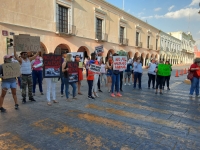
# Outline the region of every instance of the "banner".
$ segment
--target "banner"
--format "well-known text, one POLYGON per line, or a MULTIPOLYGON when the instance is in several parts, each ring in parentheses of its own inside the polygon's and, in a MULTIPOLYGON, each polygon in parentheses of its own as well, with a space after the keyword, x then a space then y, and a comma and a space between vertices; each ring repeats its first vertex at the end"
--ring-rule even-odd
POLYGON ((43 57, 43 77, 46 78, 57 78, 61 76, 61 70, 62 60, 62 56, 60 55, 44 54, 43 57))
POLYGON ((79 67, 78 62, 68 62, 67 64, 68 68, 69 82, 78 82, 78 78, 79 80, 78 75, 79 68, 78 70, 79 67))
POLYGON ((157 74, 161 76, 170 76, 171 74, 171 65, 163 64, 158 64, 158 70, 157 74))
POLYGON ((36 52, 41 50, 40 45, 40 37, 27 35, 14 35, 14 40, 15 50, 18 51, 34 51, 36 52))
POLYGON ((122 71, 126 70, 127 66, 127 56, 113 56, 113 70, 118 70, 122 71))
POLYGON ((95 52, 96 54, 100 54, 104 52, 103 47, 103 45, 95 47, 95 52))
POLYGON ((100 73, 101 67, 101 66, 93 64, 91 64, 90 67, 90 71, 97 73, 100 73))
POLYGON ((13 78, 18 77, 21 75, 20 68, 20 64, 18 63, 6 63, 2 65, 3 71, 3 79, 13 78))

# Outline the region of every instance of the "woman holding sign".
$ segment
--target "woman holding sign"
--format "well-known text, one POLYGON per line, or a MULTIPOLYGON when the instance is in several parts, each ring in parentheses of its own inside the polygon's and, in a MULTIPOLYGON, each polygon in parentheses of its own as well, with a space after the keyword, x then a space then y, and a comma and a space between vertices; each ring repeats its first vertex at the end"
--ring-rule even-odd
MULTIPOLYGON (((1 112, 5 112, 6 110, 6 109, 2 107, 5 95, 6 95, 8 89, 11 88, 11 93, 12 91, 13 98, 15 102, 15 109, 18 109, 18 105, 19 106, 17 101, 16 88, 16 78, 7 78, 5 79, 2 77, 2 90, 0 98, 0 110, 1 112)), ((12 59, 12 57, 8 55, 7 55, 5 56, 4 57, 4 64, 8 63, 12 63, 11 57, 12 59)), ((3 68, 1 64, 0 68, 0 72, 1 76, 4 76, 5 74, 3 72, 3 68)))
POLYGON ((71 54, 67 54, 66 59, 63 63, 62 66, 62 72, 64 73, 64 77, 65 91, 67 101, 69 101, 70 103, 69 96, 69 85, 71 85, 73 89, 72 95, 73 93, 73 99, 78 99, 74 96, 76 96, 76 82, 78 82, 78 70, 79 72, 78 64, 79 66, 78 62, 72 62, 71 59, 72 61, 72 56, 71 54))

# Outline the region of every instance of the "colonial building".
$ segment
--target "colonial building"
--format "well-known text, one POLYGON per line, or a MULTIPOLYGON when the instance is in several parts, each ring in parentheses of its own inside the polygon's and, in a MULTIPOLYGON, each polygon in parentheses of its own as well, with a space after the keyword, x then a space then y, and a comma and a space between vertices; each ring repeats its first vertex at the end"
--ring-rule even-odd
POLYGON ((180 63, 192 63, 194 58, 194 51, 195 41, 194 41, 192 36, 190 32, 187 33, 180 31, 178 32, 170 32, 169 34, 179 39, 180 41, 181 39, 181 50, 179 55, 179 59, 180 63))
MULTIPOLYGON (((91 52, 93 52, 96 46, 103 45, 104 47, 104 57, 110 55, 119 50, 123 50, 127 52, 130 57, 136 57, 141 56, 143 61, 143 65, 147 64, 151 57, 159 59, 159 51, 160 45, 159 30, 135 17, 116 7, 103 0, 41 0, 43 1, 35 0, 0 0, 0 30, 8 34, 1 35, 0 46, 0 56, 7 54, 6 37, 12 38, 12 35, 24 34, 28 34, 32 36, 40 36, 42 49, 46 51, 46 53, 55 51, 59 49, 68 51, 69 52, 84 52, 85 56, 89 56, 91 52)), ((12 53, 14 49, 9 48, 7 53, 12 53)))
POLYGON ((160 60, 166 61, 166 60, 170 61, 171 64, 179 64, 181 60, 181 56, 180 55, 182 50, 181 49, 181 40, 172 36, 171 35, 166 33, 162 31, 160 31, 160 46, 161 44, 160 51, 160 60))

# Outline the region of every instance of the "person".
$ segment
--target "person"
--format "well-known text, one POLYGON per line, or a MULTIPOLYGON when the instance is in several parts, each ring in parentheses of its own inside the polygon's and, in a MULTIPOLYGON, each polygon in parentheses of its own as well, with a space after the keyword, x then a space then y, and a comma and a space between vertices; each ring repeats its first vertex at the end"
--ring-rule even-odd
POLYGON ((69 69, 68 62, 71 62, 72 60, 72 56, 71 54, 67 54, 66 57, 66 58, 62 65, 62 70, 64 77, 65 91, 66 98, 69 103, 71 100, 69 100, 69 85, 71 85, 73 89, 72 95, 73 93, 73 98, 71 99, 77 99, 76 96, 76 82, 69 82, 69 76, 68 71, 69 69))
MULTIPOLYGON (((53 105, 51 103, 51 93, 52 95, 52 99, 53 103, 58 103, 58 101, 56 99, 56 84, 58 81, 58 79, 53 77, 49 78, 44 79, 46 80, 46 84, 47 90, 46 91, 47 105, 49 106, 53 105)), ((55 55, 53 53, 49 53, 51 55, 55 55)), ((54 69, 51 70, 54 71, 54 69)))
MULTIPOLYGON (((122 96, 119 92, 119 87, 120 77, 119 70, 114 70, 112 66, 112 78, 111 93, 111 97, 115 97, 116 96, 121 97, 122 96), (117 93, 115 96, 114 92, 114 86, 117 93)), ((119 55, 115 53, 114 55, 113 53, 113 57, 117 56, 119 55)))
POLYGON ((136 87, 137 79, 139 83, 139 89, 142 89, 141 84, 142 72, 143 74, 142 64, 140 59, 139 56, 136 60, 136 63, 135 61, 133 65, 134 69, 134 84, 133 88, 135 89, 136 87))
POLYGON ((189 97, 192 97, 195 90, 196 97, 199 97, 199 77, 197 73, 198 70, 199 72, 200 68, 200 58, 196 58, 194 61, 194 63, 190 66, 190 70, 193 74, 193 77, 191 81, 191 85, 190 90, 189 97))
POLYGON ((34 56, 30 57, 28 57, 27 52, 22 52, 20 53, 21 57, 21 58, 17 56, 16 50, 15 49, 15 45, 14 48, 14 55, 16 59, 20 63, 21 67, 21 72, 22 76, 21 74, 22 84, 21 82, 22 90, 22 103, 25 104, 26 102, 26 88, 28 84, 28 92, 29 100, 32 101, 36 101, 33 97, 32 91, 33 85, 32 80, 32 76, 31 61, 35 59, 39 54, 39 52, 37 52, 34 56))
POLYGON ((155 89, 155 85, 156 73, 155 71, 157 66, 155 63, 155 59, 152 59, 148 66, 147 65, 148 73, 148 89, 150 89, 151 82, 152 80, 152 88, 155 89))
MULTIPOLYGON (((3 102, 6 94, 9 88, 10 89, 11 87, 11 91, 15 104, 15 109, 18 109, 19 104, 18 106, 18 104, 16 92, 16 78, 12 78, 4 79, 3 77, 4 75, 2 65, 0 65, 0 73, 2 80, 2 89, 0 99, 0 111, 2 112, 6 112, 6 110, 7 109, 3 108, 3 102)), ((4 59, 4 64, 7 63, 12 63, 12 59, 11 61, 12 56, 6 55, 2 58, 4 59)))
POLYGON ((113 61, 111 55, 108 59, 107 63, 106 61, 107 75, 107 83, 108 91, 110 94, 111 90, 112 76, 112 69, 113 61))
MULTIPOLYGON (((159 65, 158 63, 158 66, 157 65, 156 70, 155 71, 157 75, 156 78, 156 90, 155 94, 159 93, 158 92, 158 87, 160 89, 160 93, 162 96, 163 92, 162 94, 162 88, 164 77, 162 74, 161 76, 162 72, 160 73, 158 72, 163 70, 159 70, 159 67, 158 69, 159 65)), ((160 61, 160 64, 163 64, 163 61, 160 61)))
MULTIPOLYGON (((167 89, 170 90, 169 85, 169 80, 170 82, 171 73, 169 76, 165 76, 164 79, 163 83, 163 87, 162 87, 164 91, 165 83, 166 81, 167 85, 167 89)), ((168 62, 170 61, 166 61, 165 63, 166 65, 170 65, 171 66, 172 65, 168 62)), ((172 68, 170 66, 171 69, 172 72, 172 68)))
MULTIPOLYGON (((83 73, 83 68, 80 67, 79 70, 78 74, 79 80, 77 83, 78 89, 78 93, 79 95, 83 95, 80 90, 81 84, 82 79, 83 81, 83 75, 82 71, 83 73)), ((75 59, 76 60, 74 61, 79 63, 80 61, 80 56, 78 55, 76 55, 75 59)))
POLYGON ((136 59, 134 58, 133 57, 132 63, 132 67, 131 71, 132 75, 131 74, 132 78, 132 83, 134 86, 134 69, 133 65, 135 61, 136 63, 136 59))
MULTIPOLYGON (((99 79, 99 75, 100 74, 96 73, 94 75, 93 85, 92 90, 93 93, 92 94, 93 97, 99 97, 99 95, 97 93, 97 88, 99 79)), ((99 63, 97 59, 95 59, 94 63, 95 65, 99 65, 99 63)))
POLYGON ((43 60, 41 56, 41 53, 39 53, 39 55, 35 58, 36 59, 32 61, 32 72, 33 88, 33 96, 35 96, 35 91, 37 82, 38 82, 39 88, 41 95, 45 95, 43 93, 42 83, 43 77, 43 60))
MULTIPOLYGON (((64 75, 62 71, 61 75, 60 80, 61 78, 61 89, 60 94, 61 92, 61 97, 63 97, 64 89, 65 84, 64 81, 64 75)), ((67 51, 62 51, 62 64, 65 60, 67 55, 67 51)))
MULTIPOLYGON (((88 72, 87 83, 88 81, 88 99, 94 99, 92 100, 96 99, 92 96, 92 88, 93 86, 94 74, 96 74, 89 69, 88 72)), ((91 55, 91 59, 89 65, 92 64, 94 64, 95 60, 95 56, 96 58, 95 53, 92 53, 91 55)))
POLYGON ((103 60, 103 58, 101 58, 100 60, 101 70, 100 71, 101 75, 100 73, 101 86, 103 83, 103 79, 105 83, 105 87, 107 83, 106 70, 106 66, 103 60))
POLYGON ((127 68, 124 73, 124 83, 125 81, 124 85, 131 85, 130 81, 132 68, 132 59, 129 59, 127 63, 127 68), (126 83, 126 79, 128 78, 128 83, 126 83))
POLYGON ((88 76, 88 72, 90 60, 90 57, 88 56, 87 60, 85 64, 87 65, 85 65, 86 71, 86 78, 88 76))

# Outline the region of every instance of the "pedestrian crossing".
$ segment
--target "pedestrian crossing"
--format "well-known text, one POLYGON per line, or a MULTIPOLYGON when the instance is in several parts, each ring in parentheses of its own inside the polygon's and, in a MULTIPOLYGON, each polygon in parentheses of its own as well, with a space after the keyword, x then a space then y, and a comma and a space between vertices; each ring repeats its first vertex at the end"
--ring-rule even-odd
POLYGON ((44 143, 40 142, 46 137, 52 137, 52 141, 56 143, 49 143, 45 145, 45 149, 50 149, 54 146, 63 149, 99 150, 103 149, 136 150, 162 149, 166 150, 191 149, 200 149, 200 119, 199 115, 200 113, 199 106, 197 104, 198 99, 191 100, 187 96, 187 92, 175 90, 168 92, 169 94, 165 91, 164 95, 155 95, 152 90, 147 89, 142 91, 134 90, 130 93, 126 92, 123 97, 110 98, 91 100, 77 100, 71 103, 65 104, 61 102, 62 107, 61 111, 56 111, 60 106, 51 107, 52 109, 45 109, 41 112, 38 108, 34 109, 34 105, 29 108, 35 110, 36 118, 40 114, 44 113, 43 117, 37 118, 34 121, 27 125, 27 127, 32 129, 32 132, 41 133, 37 140, 40 141, 31 143, 25 139, 24 135, 19 133, 9 132, 4 133, 0 131, 0 146, 4 149, 44 149, 44 143))

